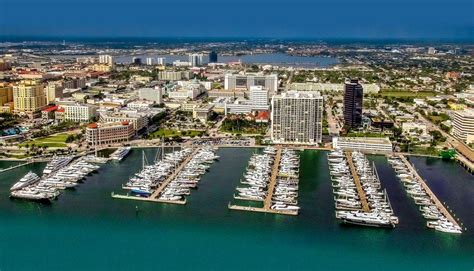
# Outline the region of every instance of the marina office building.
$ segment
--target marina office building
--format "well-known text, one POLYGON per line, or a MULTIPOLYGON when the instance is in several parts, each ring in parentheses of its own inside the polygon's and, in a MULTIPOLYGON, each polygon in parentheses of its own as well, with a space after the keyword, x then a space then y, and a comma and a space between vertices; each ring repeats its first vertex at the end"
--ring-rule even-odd
POLYGON ((392 153, 393 147, 391 141, 387 138, 378 138, 356 137, 333 137, 333 148, 337 149, 341 149, 354 151, 358 151, 372 153, 392 153))
POLYGON ((464 142, 469 144, 474 142, 474 110, 468 109, 469 110, 457 111, 455 113, 452 121, 453 127, 453 135, 464 142))
POLYGON ((290 91, 272 97, 271 128, 271 138, 274 143, 313 144, 321 143, 322 138, 323 104, 323 98, 319 92, 305 91, 290 91))
POLYGON ((261 86, 267 89, 271 93, 276 93, 278 86, 278 78, 276 74, 265 75, 261 74, 225 74, 225 82, 224 86, 225 90, 250 90, 250 86, 261 86))

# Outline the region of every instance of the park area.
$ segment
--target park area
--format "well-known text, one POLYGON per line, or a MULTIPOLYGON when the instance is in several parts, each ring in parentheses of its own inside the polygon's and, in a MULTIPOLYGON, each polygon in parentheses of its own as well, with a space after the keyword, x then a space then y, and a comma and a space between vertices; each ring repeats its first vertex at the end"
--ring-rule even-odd
POLYGON ((434 96, 436 95, 436 93, 431 91, 415 91, 397 90, 393 90, 389 89, 391 90, 383 90, 378 94, 383 97, 403 98, 407 97, 408 98, 422 98, 434 96))
POLYGON ((181 131, 172 129, 160 129, 147 136, 150 138, 159 138, 166 137, 164 138, 181 137, 191 137, 202 136, 204 133, 204 131, 192 130, 181 131))
POLYGON ((67 146, 66 142, 69 135, 70 134, 64 133, 59 133, 61 134, 57 134, 44 137, 37 138, 20 144, 23 148, 27 145, 33 145, 40 147, 62 148, 67 147, 67 146))

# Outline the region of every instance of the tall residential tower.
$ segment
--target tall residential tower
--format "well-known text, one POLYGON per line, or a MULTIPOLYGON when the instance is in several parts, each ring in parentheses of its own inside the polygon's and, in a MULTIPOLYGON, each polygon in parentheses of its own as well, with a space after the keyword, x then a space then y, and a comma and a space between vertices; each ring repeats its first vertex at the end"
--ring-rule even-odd
POLYGON ((358 79, 353 79, 349 80, 346 80, 344 90, 344 124, 349 128, 355 128, 361 125, 362 121, 363 94, 363 87, 359 84, 358 79))

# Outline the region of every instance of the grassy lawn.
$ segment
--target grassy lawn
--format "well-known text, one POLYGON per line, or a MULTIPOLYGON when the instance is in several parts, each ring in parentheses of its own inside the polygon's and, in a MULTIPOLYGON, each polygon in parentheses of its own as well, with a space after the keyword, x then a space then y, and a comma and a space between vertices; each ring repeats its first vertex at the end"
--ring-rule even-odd
POLYGON ((160 129, 154 132, 149 135, 149 138, 154 138, 169 137, 180 136, 182 137, 187 136, 192 137, 196 136, 200 136, 205 133, 203 132, 205 131, 190 130, 186 131, 182 131, 167 129, 160 129))
POLYGON ((379 94, 383 97, 415 97, 422 98, 426 97, 435 96, 436 94, 435 92, 427 91, 418 92, 402 90, 392 90, 386 89, 388 90, 382 90, 379 94))
POLYGON ((20 145, 24 147, 27 144, 32 145, 30 144, 34 144, 37 146, 41 147, 45 146, 50 147, 55 147, 59 148, 63 147, 67 147, 66 140, 68 136, 68 134, 64 133, 60 133, 62 134, 58 134, 45 137, 37 138, 33 140, 31 140, 21 144, 20 145))

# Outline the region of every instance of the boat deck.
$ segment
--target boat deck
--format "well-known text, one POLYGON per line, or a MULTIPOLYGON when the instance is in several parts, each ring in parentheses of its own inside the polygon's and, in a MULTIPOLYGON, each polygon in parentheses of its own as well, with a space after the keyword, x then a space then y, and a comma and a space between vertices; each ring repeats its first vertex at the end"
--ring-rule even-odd
POLYGON ((351 174, 355 183, 356 187, 359 197, 362 207, 363 212, 368 212, 371 210, 370 209, 365 192, 362 187, 360 180, 353 163, 352 156, 351 152, 346 152, 346 158, 350 168, 351 174))
POLYGON ((405 156, 401 155, 399 156, 402 160, 410 171, 415 177, 417 181, 424 189, 430 198, 435 204, 436 206, 445 217, 452 223, 457 226, 459 226, 459 224, 444 206, 441 202, 431 190, 424 180, 421 177, 417 172, 413 165, 407 160, 405 156))

